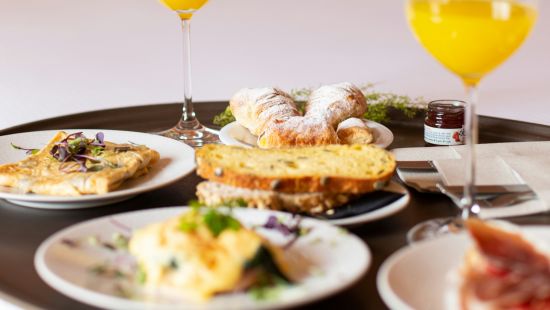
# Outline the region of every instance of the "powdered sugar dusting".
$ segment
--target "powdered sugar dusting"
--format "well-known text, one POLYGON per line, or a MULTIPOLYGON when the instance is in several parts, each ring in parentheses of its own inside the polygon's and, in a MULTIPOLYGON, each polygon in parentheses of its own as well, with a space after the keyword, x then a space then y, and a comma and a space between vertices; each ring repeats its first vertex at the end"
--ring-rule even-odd
POLYGON ((336 127, 339 123, 348 118, 353 117, 360 117, 366 112, 366 101, 359 88, 347 82, 337 84, 324 86, 314 91, 311 95, 306 106, 306 112, 305 116, 316 115, 323 118, 332 125, 336 127))

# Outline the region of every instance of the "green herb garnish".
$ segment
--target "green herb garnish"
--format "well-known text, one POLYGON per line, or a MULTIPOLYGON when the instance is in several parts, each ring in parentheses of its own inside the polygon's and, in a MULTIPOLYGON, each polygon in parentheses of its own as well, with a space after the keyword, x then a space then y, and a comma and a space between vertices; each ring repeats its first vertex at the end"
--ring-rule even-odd
POLYGON ((215 116, 213 120, 213 124, 217 125, 222 127, 230 123, 235 121, 235 118, 232 113, 229 106, 227 106, 225 110, 219 114, 215 116))
POLYGON ((240 222, 229 214, 221 212, 209 206, 205 212, 203 204, 197 201, 192 201, 188 204, 194 208, 190 211, 194 214, 187 214, 181 217, 179 228, 184 232, 191 232, 197 229, 202 222, 216 238, 226 229, 237 230, 241 228, 240 222))
POLYGON ((241 223, 230 215, 222 213, 214 209, 209 209, 203 217, 204 222, 215 237, 219 236, 224 230, 239 230, 241 227, 241 223))
POLYGON ((180 229, 185 232, 191 232, 197 229, 198 228, 198 224, 196 223, 194 219, 182 218, 180 222, 180 229))
POLYGON ((141 266, 140 265, 136 273, 136 279, 139 284, 144 284, 146 282, 147 276, 146 272, 145 272, 141 266))
POLYGON ((27 155, 33 155, 39 152, 40 151, 39 149, 27 148, 21 147, 16 145, 12 143, 10 143, 12 147, 13 148, 18 150, 22 150, 26 152, 27 155))

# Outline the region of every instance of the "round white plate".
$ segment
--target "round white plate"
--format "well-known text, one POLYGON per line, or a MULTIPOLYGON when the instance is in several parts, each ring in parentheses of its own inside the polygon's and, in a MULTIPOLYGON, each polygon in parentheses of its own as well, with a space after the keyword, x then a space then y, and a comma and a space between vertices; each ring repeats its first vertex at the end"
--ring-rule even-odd
MULTIPOLYGON (((371 254, 364 242, 355 236, 341 229, 322 221, 304 218, 301 225, 305 228, 312 228, 309 233, 301 237, 286 251, 289 256, 307 259, 309 273, 301 277, 301 281, 297 284, 280 290, 276 297, 263 300, 256 300, 246 293, 234 293, 215 296, 205 304, 194 304, 178 296, 162 294, 161 292, 145 292, 140 286, 129 281, 97 275, 90 271, 93 266, 110 261, 127 266, 133 264, 133 258, 125 251, 113 251, 100 247, 94 247, 85 244, 77 247, 67 246, 67 240, 85 240, 92 235, 102 240, 111 240, 113 233, 125 233, 124 226, 133 229, 178 215, 186 209, 185 207, 172 207, 123 213, 84 222, 59 231, 42 243, 35 254, 35 267, 40 277, 48 284, 60 292, 79 301, 102 308, 115 309, 172 309, 176 308, 225 309, 260 309, 290 307, 321 299, 345 289, 353 284, 365 274, 371 262, 371 254), (126 293, 121 295, 120 290, 121 285, 126 293)), ((246 226, 263 225, 271 214, 284 219, 292 217, 288 213, 242 208, 233 208, 233 214, 246 226)), ((284 241, 280 233, 263 229, 258 231, 271 241, 279 244, 284 241)), ((302 273, 307 268, 301 268, 302 273)))
MULTIPOLYGON (((220 131, 219 137, 222 143, 228 145, 232 145, 246 147, 256 147, 258 137, 254 135, 246 128, 236 122, 232 122, 223 127, 220 131)), ((367 120, 365 120, 366 125, 372 130, 374 137, 374 145, 384 148, 388 147, 393 142, 394 136, 390 129, 379 123, 367 120)))
MULTIPOLYGON (((450 291, 453 287, 450 277, 462 263, 466 250, 472 246, 472 242, 465 233, 455 235, 450 235, 418 243, 401 249, 394 253, 382 264, 377 276, 377 285, 379 293, 386 304, 390 309, 445 309, 453 306, 445 303, 446 297, 454 294, 450 291)), ((550 227, 538 226, 521 227, 521 231, 532 235, 538 240, 550 240, 550 227)))
MULTIPOLYGON (((354 216, 339 219, 327 220, 332 224, 347 227, 351 227, 388 217, 400 211, 406 207, 410 200, 410 195, 406 188, 396 182, 392 181, 382 190, 392 192, 399 193, 405 195, 397 200, 378 209, 354 216)), ((359 202, 350 202, 352 206, 359 202)))
MULTIPOLYGON (((97 132, 103 132, 107 141, 118 143, 126 143, 131 142, 146 145, 160 153, 160 160, 152 168, 149 173, 138 178, 126 181, 118 190, 106 194, 98 195, 87 195, 70 197, 64 196, 52 196, 13 192, 10 188, 0 187, 0 198, 6 199, 14 204, 43 209, 72 209, 94 207, 109 204, 128 199, 141 193, 159 188, 170 184, 186 176, 195 169, 194 150, 183 143, 157 135, 135 132, 97 129, 67 129, 63 131, 70 133, 82 131, 88 137, 94 137, 97 132)), ((27 156, 24 151, 18 150, 11 147, 10 143, 27 148, 43 148, 58 131, 54 130, 30 132, 0 136, 0 164, 12 163, 23 159, 27 156)))

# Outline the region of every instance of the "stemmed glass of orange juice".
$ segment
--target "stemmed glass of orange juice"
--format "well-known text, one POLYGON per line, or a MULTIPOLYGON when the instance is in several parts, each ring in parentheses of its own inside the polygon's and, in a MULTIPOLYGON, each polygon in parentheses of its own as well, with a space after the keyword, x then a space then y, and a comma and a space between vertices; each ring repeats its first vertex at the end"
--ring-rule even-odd
POLYGON ((537 20, 537 0, 406 0, 406 15, 410 26, 417 40, 442 64, 462 80, 470 99, 465 112, 465 135, 468 151, 465 157, 465 180, 464 193, 460 200, 459 206, 463 211, 461 217, 449 219, 434 219, 416 225, 408 234, 409 243, 432 237, 461 227, 461 220, 479 213, 479 207, 475 202, 475 146, 478 136, 478 128, 476 111, 477 101, 477 87, 482 78, 502 63, 522 44, 537 20))
POLYGON ((193 14, 205 4, 208 0, 159 0, 169 8, 176 12, 181 20, 182 24, 183 35, 184 77, 183 86, 184 92, 183 113, 178 123, 172 128, 159 133, 164 136, 179 140, 193 147, 199 147, 205 144, 214 143, 219 143, 219 138, 215 131, 205 127, 199 122, 195 115, 192 99, 191 66, 190 39, 190 25, 193 14))

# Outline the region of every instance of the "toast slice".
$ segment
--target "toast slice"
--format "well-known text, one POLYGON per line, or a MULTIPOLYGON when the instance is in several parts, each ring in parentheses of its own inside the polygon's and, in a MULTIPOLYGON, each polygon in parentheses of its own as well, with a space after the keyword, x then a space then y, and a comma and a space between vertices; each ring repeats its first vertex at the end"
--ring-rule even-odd
POLYGON ((317 192, 361 194, 383 188, 393 175, 396 165, 393 155, 384 149, 370 145, 330 145, 298 148, 274 149, 243 148, 234 146, 220 145, 207 145, 196 151, 197 172, 200 176, 209 180, 237 187, 291 193, 317 192))
POLYGON ((210 181, 205 181, 198 184, 196 194, 200 202, 210 206, 227 205, 236 202, 243 202, 247 207, 252 208, 288 211, 292 213, 307 213, 313 215, 323 213, 346 204, 351 200, 359 196, 351 194, 317 193, 281 193, 273 191, 241 188, 210 181))
POLYGON ((0 186, 6 186, 22 193, 33 193, 45 195, 64 196, 77 196, 87 194, 104 194, 118 188, 124 181, 147 173, 150 166, 159 160, 159 153, 142 145, 115 144, 105 141, 105 147, 100 156, 103 164, 91 169, 87 172, 64 172, 61 166, 66 163, 59 161, 49 154, 54 145, 67 137, 67 133, 60 131, 53 137, 45 147, 36 153, 18 162, 0 165, 0 186))

